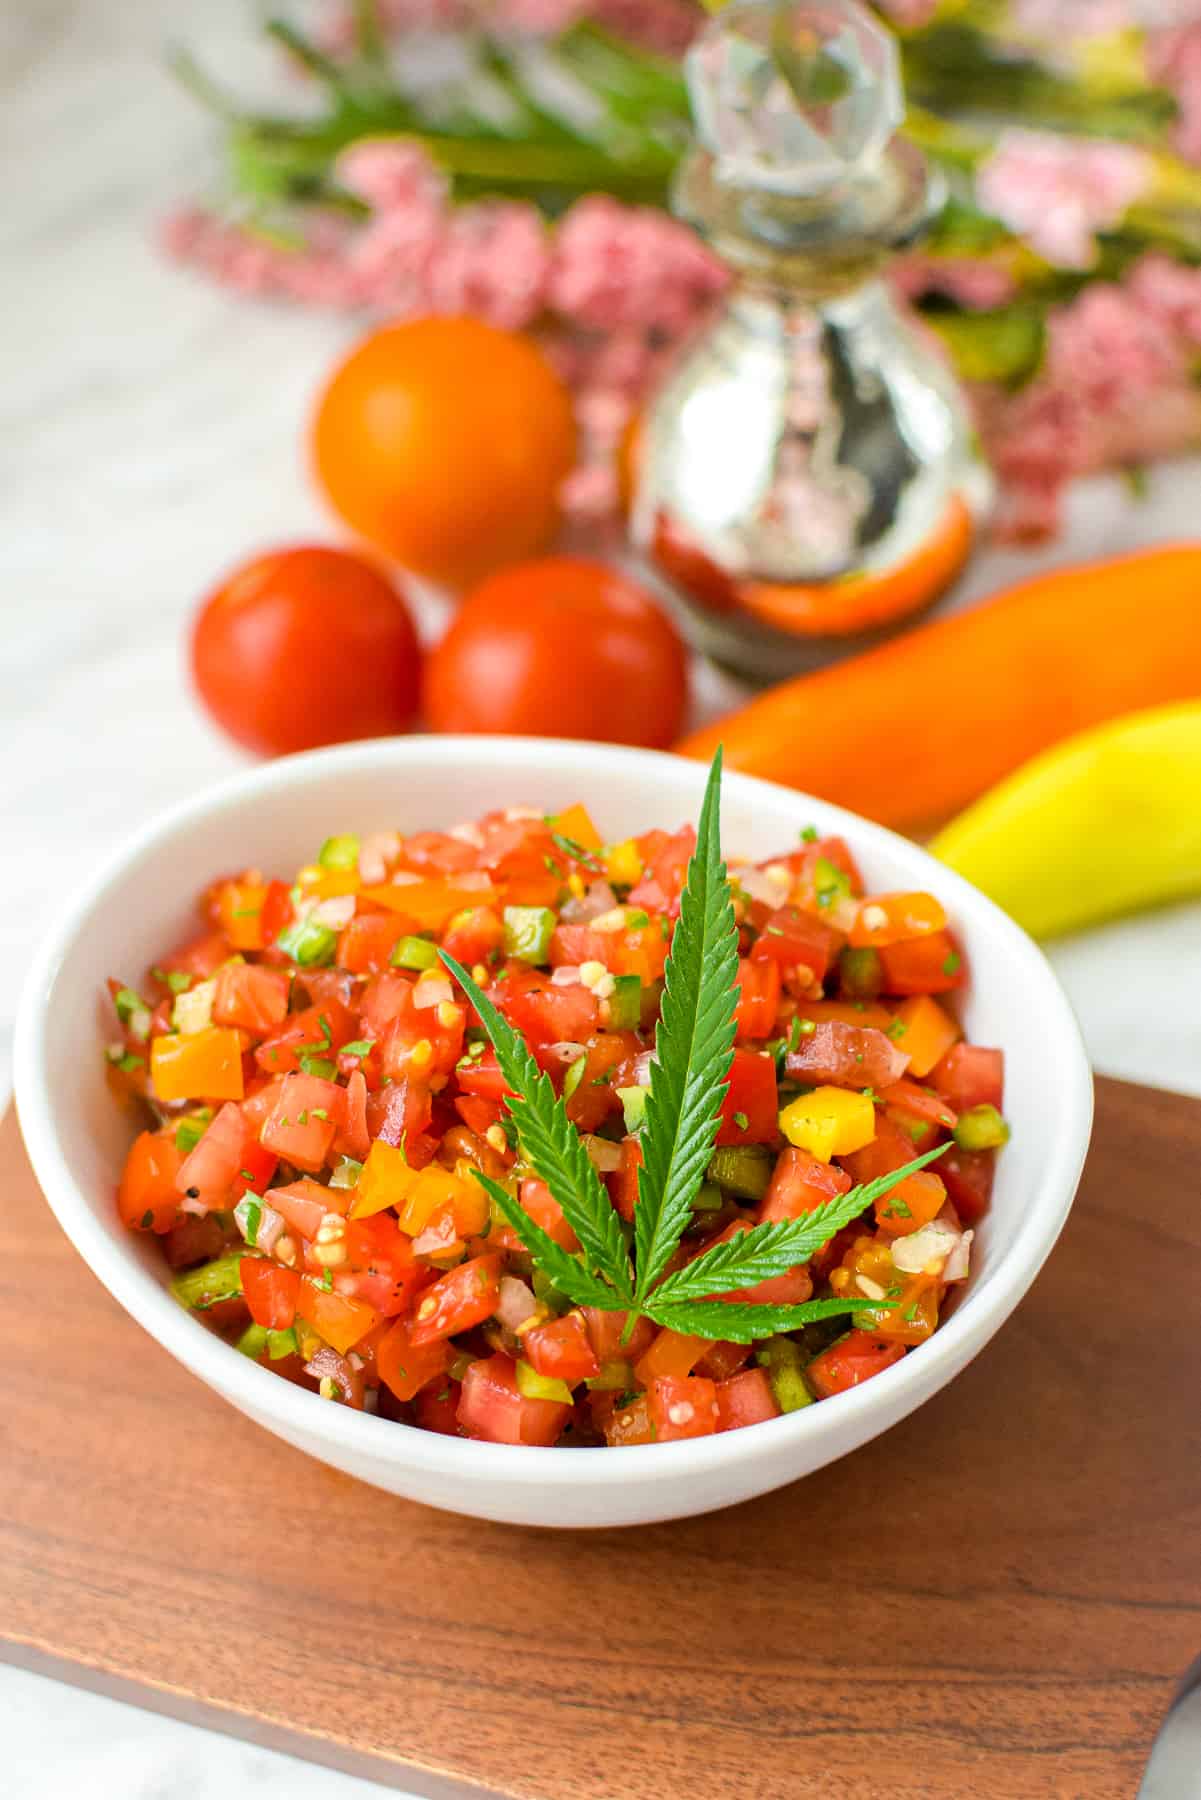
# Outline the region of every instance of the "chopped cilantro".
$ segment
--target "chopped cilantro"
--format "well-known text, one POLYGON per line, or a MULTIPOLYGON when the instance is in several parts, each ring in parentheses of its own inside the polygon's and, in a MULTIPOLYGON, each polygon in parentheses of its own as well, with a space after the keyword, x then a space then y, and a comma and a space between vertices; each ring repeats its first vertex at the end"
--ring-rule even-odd
POLYGON ((799 835, 802 842, 811 843, 817 841, 819 836, 818 828, 811 824, 802 829, 799 835))
POLYGON ((946 976, 951 977, 958 973, 961 966, 961 957, 957 951, 952 950, 947 956, 941 966, 942 973, 946 976))
POLYGON ((749 1127, 749 1117, 743 1112, 740 1111, 733 1114, 733 1122, 738 1129, 745 1132, 749 1127))

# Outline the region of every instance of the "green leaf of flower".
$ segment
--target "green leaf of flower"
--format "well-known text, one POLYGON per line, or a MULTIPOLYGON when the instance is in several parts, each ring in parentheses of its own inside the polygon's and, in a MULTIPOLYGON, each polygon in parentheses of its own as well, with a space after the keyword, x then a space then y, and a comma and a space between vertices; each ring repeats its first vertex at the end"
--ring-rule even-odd
POLYGON ((508 1221, 538 1264, 557 1287, 576 1304, 616 1311, 614 1290, 605 1282, 590 1272, 577 1257, 560 1246, 525 1210, 505 1188, 478 1170, 472 1172, 508 1221))
POLYGON ((646 1107, 635 1228, 638 1303, 642 1303, 668 1263, 691 1216, 692 1203, 712 1153, 734 1047, 738 940, 728 881, 720 850, 719 821, 722 752, 719 746, 710 771, 700 816, 696 849, 690 861, 669 956, 646 1107))
MULTIPOLYGON (((681 1334, 728 1342, 750 1343, 772 1334, 791 1332, 815 1321, 854 1313, 863 1309, 865 1302, 862 1296, 816 1300, 794 1305, 768 1305, 749 1303, 730 1303, 719 1300, 683 1305, 660 1305, 654 1294, 644 1309, 658 1324, 681 1334)), ((872 1302, 873 1308, 892 1306, 893 1302, 872 1302)))
POLYGON ((700 1254, 685 1267, 666 1277, 655 1289, 651 1299, 657 1306, 674 1306, 707 1300, 721 1293, 735 1292, 781 1274, 805 1261, 833 1236, 901 1182, 945 1152, 946 1144, 940 1145, 885 1176, 831 1198, 800 1219, 757 1224, 749 1230, 700 1254))
POLYGON ((633 1294, 627 1248, 620 1222, 582 1140, 545 1072, 540 1070, 521 1036, 511 1027, 462 966, 443 950, 440 957, 468 996, 496 1052, 498 1063, 512 1093, 505 1098, 524 1154, 545 1183, 577 1236, 591 1270, 607 1281, 608 1305, 619 1309, 630 1304, 633 1294))

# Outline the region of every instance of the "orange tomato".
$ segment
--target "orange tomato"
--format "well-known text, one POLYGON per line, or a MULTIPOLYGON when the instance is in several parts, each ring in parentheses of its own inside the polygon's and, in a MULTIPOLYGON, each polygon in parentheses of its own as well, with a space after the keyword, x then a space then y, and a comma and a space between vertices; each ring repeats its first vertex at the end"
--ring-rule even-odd
POLYGON ((576 436, 571 394, 532 340, 468 317, 420 319, 380 329, 365 338, 335 370, 318 402, 313 428, 315 472, 334 509, 352 529, 406 566, 438 582, 459 586, 538 551, 551 540, 559 521, 558 489, 574 463, 576 436))
MULTIPOLYGON (((239 743, 262 755, 284 754, 337 742, 404 731, 412 722, 418 695, 420 654, 415 630, 404 600, 383 572, 360 556, 330 547, 296 546, 261 555, 238 568, 204 602, 193 626, 191 660, 194 683, 211 716, 239 743)), ((250 928, 245 940, 232 939, 239 947, 258 948, 250 928)))
POLYGON ((582 558, 554 557, 512 568, 491 577, 467 597, 450 629, 428 662, 424 698, 428 722, 435 731, 522 733, 661 747, 671 743, 684 713, 687 691, 686 657, 681 639, 668 617, 642 588, 603 564, 582 558))

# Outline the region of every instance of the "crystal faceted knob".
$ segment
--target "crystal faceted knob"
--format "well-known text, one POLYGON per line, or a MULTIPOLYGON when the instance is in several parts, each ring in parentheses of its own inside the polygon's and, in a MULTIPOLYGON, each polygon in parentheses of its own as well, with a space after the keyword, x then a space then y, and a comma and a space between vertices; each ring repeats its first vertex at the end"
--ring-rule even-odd
POLYGON ((764 5, 761 0, 740 0, 722 11, 697 40, 686 59, 686 74, 698 137, 714 158, 714 178, 726 185, 800 197, 829 193, 871 174, 904 117, 895 39, 855 0, 805 0, 799 4, 764 5))

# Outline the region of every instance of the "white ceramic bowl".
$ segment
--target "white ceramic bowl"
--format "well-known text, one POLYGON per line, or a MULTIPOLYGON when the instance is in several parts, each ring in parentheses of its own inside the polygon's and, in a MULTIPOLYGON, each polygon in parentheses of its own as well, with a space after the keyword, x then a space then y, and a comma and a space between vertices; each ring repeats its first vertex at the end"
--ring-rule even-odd
POLYGON ((769 1424, 692 1441, 619 1450, 508 1447, 449 1438, 340 1408, 283 1381, 219 1341, 172 1300, 156 1246, 127 1232, 117 1220, 113 1193, 131 1129, 107 1090, 100 1047, 112 1035, 104 977, 136 978, 155 952, 194 926, 194 896, 217 872, 250 865, 289 875, 330 832, 445 825, 507 804, 532 803, 551 811, 582 800, 605 832, 615 837, 696 819, 705 777, 703 766, 666 755, 546 740, 414 737, 366 743, 271 763, 242 774, 162 816, 112 858, 49 933, 27 980, 16 1037, 16 1094, 23 1132, 38 1178, 61 1224, 93 1271, 134 1318, 188 1369, 262 1426, 325 1462, 399 1495, 484 1518, 556 1527, 625 1525, 697 1514, 775 1489, 854 1449, 909 1414, 965 1366, 1002 1324, 1030 1286, 1062 1228, 1079 1178, 1090 1131, 1093 1086, 1076 1023, 1048 964, 1028 938, 984 897, 908 842, 837 808, 770 784, 731 774, 724 783, 723 840, 730 852, 763 856, 791 844, 806 824, 846 835, 875 890, 929 888, 941 896, 964 940, 974 978, 964 1013, 970 1037, 1007 1053, 1006 1110, 1013 1126, 965 1298, 932 1340, 860 1388, 769 1424))

